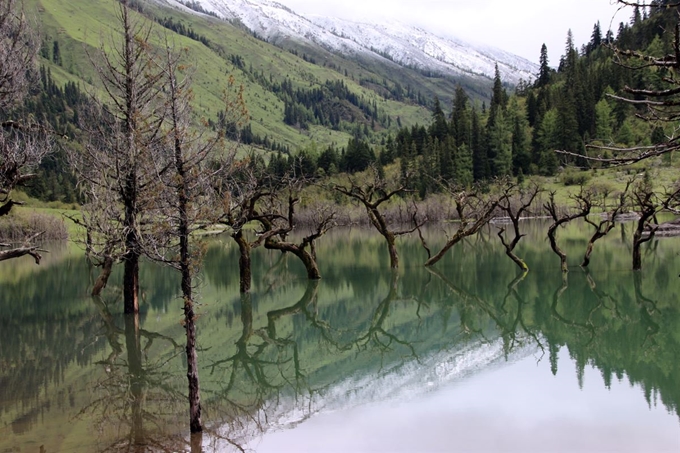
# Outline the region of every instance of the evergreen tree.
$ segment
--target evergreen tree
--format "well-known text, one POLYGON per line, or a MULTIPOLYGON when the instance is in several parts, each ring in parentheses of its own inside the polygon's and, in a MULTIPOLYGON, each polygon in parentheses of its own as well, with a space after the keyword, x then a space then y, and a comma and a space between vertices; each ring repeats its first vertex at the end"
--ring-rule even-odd
POLYGON ((458 85, 455 92, 451 117, 451 133, 454 138, 456 147, 465 144, 470 145, 470 128, 471 130, 470 114, 468 105, 469 99, 462 86, 458 85))
POLYGON ((544 116, 538 130, 537 134, 538 152, 534 159, 536 162, 540 173, 546 175, 555 175, 559 163, 555 151, 561 147, 561 138, 559 122, 560 122, 558 110, 554 109, 550 109, 544 116))
POLYGON ((611 141, 613 137, 612 116, 612 109, 607 100, 603 98, 595 105, 595 126, 596 130, 595 134, 595 138, 604 142, 607 143, 611 141))
POLYGON ((62 59, 59 46, 59 42, 57 40, 53 40, 53 47, 52 58, 54 63, 60 66, 62 65, 62 59))
POLYGON ((500 73, 497 62, 495 66, 495 71, 493 89, 490 103, 489 114, 489 121, 493 122, 499 110, 503 109, 507 106, 508 98, 507 93, 503 87, 500 73))
POLYGON ((474 108, 472 111, 471 124, 471 148, 473 164, 473 176, 475 181, 483 180, 491 176, 488 157, 486 148, 483 142, 482 133, 479 116, 474 108))
POLYGON ((453 159, 454 165, 455 176, 454 180, 457 185, 464 187, 470 187, 474 181, 473 168, 473 156, 467 144, 461 144, 455 151, 453 159))
POLYGON ((439 99, 435 95, 434 104, 432 119, 432 123, 430 127, 429 134, 430 136, 439 140, 443 141, 448 134, 448 126, 446 118, 441 106, 439 99))
POLYGON ((529 141, 527 135, 527 120, 518 108, 513 110, 512 123, 512 150, 513 172, 517 176, 520 172, 526 174, 530 172, 531 159, 529 141))
POLYGON ((397 149, 396 144, 392 136, 393 135, 389 135, 386 142, 385 146, 380 154, 379 159, 382 165, 387 165, 395 161, 397 154, 397 149))
POLYGON ((440 144, 439 163, 439 167, 441 179, 448 182, 453 182, 456 178, 454 156, 457 154, 455 150, 456 146, 453 136, 450 135, 445 138, 444 142, 440 144))
POLYGON ((538 76, 536 80, 536 87, 543 87, 548 85, 550 81, 551 73, 551 69, 549 65, 547 45, 545 43, 541 45, 539 64, 539 72, 538 76))
POLYGON ((492 125, 488 129, 489 156, 492 156, 492 172, 493 176, 504 176, 512 174, 512 136, 504 110, 499 110, 492 125))

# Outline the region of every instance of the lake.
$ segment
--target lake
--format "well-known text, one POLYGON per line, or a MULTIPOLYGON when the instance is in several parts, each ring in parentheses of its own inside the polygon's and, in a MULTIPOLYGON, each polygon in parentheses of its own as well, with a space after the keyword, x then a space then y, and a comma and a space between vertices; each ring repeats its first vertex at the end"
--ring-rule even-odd
MULTIPOLYGON (((178 275, 170 269, 147 263, 142 267, 140 316, 122 315, 121 270, 117 269, 101 299, 88 296, 97 273, 73 245, 53 244, 40 267, 29 258, 0 263, 0 452, 211 451, 302 452, 437 452, 447 451, 562 452, 601 451, 680 452, 680 239, 663 238, 644 245, 642 272, 631 272, 632 224, 622 224, 596 245, 588 272, 579 267, 590 229, 580 222, 559 230, 558 239, 569 257, 570 273, 563 275, 545 236, 548 224, 537 219, 522 224, 526 235, 516 252, 531 268, 524 277, 505 254, 492 226, 457 246, 431 270, 421 266, 428 257, 416 235, 398 240, 401 269, 392 273, 383 239, 371 230, 341 229, 322 237, 316 248, 323 280, 310 283, 296 257, 259 249, 253 255, 253 292, 245 297, 238 293, 238 249, 229 237, 210 238, 199 283, 198 334, 202 406, 206 431, 202 437, 189 439, 184 336, 178 275)), ((427 242, 434 250, 446 240, 442 227, 428 229, 427 242)))

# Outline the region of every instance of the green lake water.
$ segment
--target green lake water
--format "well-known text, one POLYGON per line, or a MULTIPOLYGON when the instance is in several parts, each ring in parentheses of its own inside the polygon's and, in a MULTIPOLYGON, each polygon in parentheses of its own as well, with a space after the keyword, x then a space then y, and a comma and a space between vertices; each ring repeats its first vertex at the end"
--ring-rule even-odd
MULTIPOLYGON (((177 275, 170 269, 146 263, 141 270, 141 314, 136 318, 122 315, 119 268, 101 299, 87 296, 98 270, 89 268, 81 252, 66 244, 53 244, 42 265, 36 266, 29 258, 0 263, 0 452, 204 451, 311 452, 439 452, 444 451, 589 452, 603 451, 680 452, 680 238, 656 239, 644 247, 642 272, 631 272, 632 223, 620 225, 596 245, 588 273, 579 268, 590 227, 576 223, 558 232, 558 239, 569 256, 570 272, 564 276, 545 236, 546 222, 533 221, 522 224, 526 235, 516 252, 529 264, 530 273, 518 278, 516 265, 505 256, 493 227, 457 246, 431 270, 421 265, 428 258, 416 235, 399 239, 401 270, 392 273, 382 237, 364 229, 336 230, 321 239, 316 249, 323 280, 309 283, 296 257, 263 250, 254 251, 252 295, 238 294, 238 251, 229 237, 210 240, 199 284, 200 301, 198 325, 200 375, 205 432, 202 438, 189 439, 182 315, 177 275)), ((426 239, 433 250, 444 243, 444 228, 429 228, 426 239)))

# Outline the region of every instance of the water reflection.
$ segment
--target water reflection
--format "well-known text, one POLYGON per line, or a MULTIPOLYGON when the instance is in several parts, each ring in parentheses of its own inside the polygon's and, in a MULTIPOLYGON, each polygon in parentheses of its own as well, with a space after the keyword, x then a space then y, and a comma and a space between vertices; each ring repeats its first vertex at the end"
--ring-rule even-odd
MULTIPOLYGON (((156 451, 177 451, 187 444, 177 427, 180 420, 177 414, 183 414, 186 399, 175 369, 169 365, 183 352, 182 348, 172 337, 143 329, 139 314, 113 316, 109 305, 119 303, 119 297, 108 303, 97 297, 93 297, 92 301, 101 317, 102 332, 110 347, 110 353, 103 359, 96 362, 99 373, 95 373, 96 379, 87 386, 90 392, 90 402, 79 411, 75 418, 89 424, 98 435, 95 441, 97 451, 147 451, 152 448, 156 451)), ((87 446, 83 446, 83 451, 92 450, 87 446)))
MULTIPOLYGON (((86 298, 89 270, 85 261, 71 255, 26 274, 0 274, 0 342, 0 430, 0 451, 74 451, 244 451, 266 432, 298 426, 318 414, 374 404, 386 400, 412 400, 440 390, 453 381, 474 380, 485 370, 528 355, 548 363, 553 374, 562 374, 566 364, 557 358, 566 351, 577 369, 573 387, 584 387, 589 365, 600 371, 605 388, 624 378, 640 388, 650 407, 658 402, 677 417, 680 394, 678 354, 680 311, 677 305, 677 271, 667 264, 680 252, 680 241, 666 239, 649 244, 645 270, 635 273, 629 271, 630 252, 617 235, 599 241, 587 273, 577 268, 565 275, 543 237, 544 227, 527 223, 527 238, 517 248, 533 271, 519 275, 489 230, 460 244, 433 269, 421 267, 425 255, 416 236, 398 245, 403 267, 398 273, 384 268, 385 247, 379 236, 365 231, 335 232, 316 247, 323 280, 308 282, 299 263, 277 252, 260 251, 253 255, 253 293, 241 296, 238 291, 238 254, 230 241, 216 241, 207 253, 199 321, 199 357, 207 429, 203 438, 186 436, 187 412, 181 307, 172 273, 149 265, 143 267, 144 301, 140 317, 123 317, 114 274, 104 299, 86 298)), ((561 242, 570 259, 580 259, 588 239, 577 227, 560 231, 561 242)), ((436 245, 436 231, 431 231, 427 241, 436 245)))

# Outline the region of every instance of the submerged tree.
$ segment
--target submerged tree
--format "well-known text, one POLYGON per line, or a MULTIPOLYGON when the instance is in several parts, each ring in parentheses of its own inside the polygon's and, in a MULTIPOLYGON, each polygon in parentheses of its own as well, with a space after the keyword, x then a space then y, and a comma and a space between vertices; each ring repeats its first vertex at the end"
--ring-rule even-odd
POLYGON ((501 199, 498 207, 505 213, 513 228, 514 237, 508 242, 505 237, 505 227, 500 227, 497 234, 501 242, 505 249, 506 255, 512 259, 520 268, 523 272, 527 272, 529 269, 528 265, 518 256, 514 252, 514 250, 523 236, 526 236, 520 232, 519 222, 531 206, 538 195, 543 190, 536 184, 532 184, 527 188, 517 187, 511 184, 505 187, 505 195, 501 199))
POLYGON ((605 190, 602 195, 602 202, 601 207, 604 213, 604 218, 597 222, 594 221, 587 216, 584 218, 587 223, 595 228, 595 230, 588 243, 581 267, 586 268, 590 262, 590 257, 594 248, 595 242, 604 237, 615 227, 617 216, 622 213, 627 204, 629 188, 632 180, 627 183, 623 192, 620 193, 617 199, 617 203, 611 211, 608 210, 607 200, 609 192, 605 190))
POLYGON ((279 228, 272 227, 274 221, 278 219, 286 219, 286 214, 281 212, 281 205, 278 201, 278 197, 288 186, 288 181, 284 179, 267 177, 263 171, 264 163, 254 155, 235 163, 232 170, 221 174, 221 178, 216 184, 217 196, 221 199, 222 207, 219 222, 229 228, 229 234, 239 247, 239 265, 240 293, 250 293, 252 283, 251 260, 252 249, 262 246, 269 238, 284 232, 279 228), (246 229, 248 224, 256 225, 260 228, 255 232, 255 237, 251 240, 246 229))
POLYGON ((644 178, 636 184, 632 191, 633 204, 639 215, 633 237, 633 270, 640 270, 642 266, 641 245, 652 240, 659 225, 652 225, 651 221, 656 221, 656 215, 661 211, 665 209, 674 209, 680 202, 680 185, 676 184, 674 188, 665 191, 663 195, 658 194, 653 190, 651 178, 649 172, 645 172, 644 178))
POLYGON ((445 188, 455 205, 456 212, 458 217, 457 222, 458 227, 455 233, 447 238, 447 242, 437 253, 433 255, 422 235, 420 236, 422 244, 428 254, 428 259, 425 264, 426 267, 432 266, 442 259, 451 248, 465 238, 473 235, 489 223, 496 213, 503 195, 499 193, 481 194, 476 191, 471 191, 454 187, 447 187, 445 188))
MULTIPOLYGON (((161 129, 164 140, 160 143, 156 163, 158 186, 152 209, 157 215, 151 233, 143 245, 144 255, 170 266, 180 272, 186 337, 187 372, 190 409, 190 428, 192 433, 202 432, 202 425, 196 339, 194 277, 198 271, 202 257, 200 239, 195 232, 219 220, 215 212, 212 185, 218 173, 233 164, 236 147, 226 151, 217 146, 222 142, 221 132, 209 138, 198 132, 191 123, 192 115, 191 103, 193 96, 188 68, 180 63, 181 54, 173 51, 170 45, 166 43, 166 51, 162 67, 165 84, 165 122, 161 129)), ((233 99, 227 99, 225 111, 238 120, 244 110, 241 92, 237 91, 233 99)), ((234 92, 234 81, 232 77, 226 92, 234 92)))
MULTIPOLYGON (((336 226, 335 218, 336 212, 331 206, 324 206, 314 210, 311 214, 311 223, 309 233, 296 243, 285 239, 296 227, 295 206, 298 200, 290 195, 288 201, 288 213, 285 225, 277 230, 276 236, 269 236, 265 242, 265 248, 269 249, 278 250, 284 253, 289 252, 298 257, 306 269, 309 280, 317 280, 321 278, 316 259, 315 241, 325 234, 332 228, 336 226)), ((269 223, 269 230, 274 229, 273 224, 269 223)))
MULTIPOLYGON (((23 204, 12 199, 12 192, 37 176, 36 171, 39 164, 51 148, 51 138, 45 126, 27 118, 13 118, 13 111, 25 98, 34 72, 35 58, 39 48, 39 40, 37 34, 30 25, 19 2, 15 0, 5 0, 0 3, 0 217, 8 215, 14 206, 23 204)), ((39 247, 31 243, 40 234, 24 239, 23 245, 0 244, 0 247, 10 247, 0 251, 0 261, 31 255, 39 265, 41 258, 39 247)))
POLYGON ((396 238, 413 232, 424 224, 424 220, 418 220, 416 210, 411 213, 413 227, 405 230, 393 230, 384 213, 380 210, 380 206, 397 196, 408 192, 408 182, 403 182, 391 187, 387 180, 374 166, 368 170, 372 179, 364 185, 352 178, 348 178, 349 185, 335 185, 334 190, 359 202, 365 207, 370 222, 385 239, 390 257, 390 267, 396 270, 399 266, 399 257, 396 248, 396 238))
POLYGON ((84 126, 88 139, 82 152, 71 152, 71 159, 86 199, 83 209, 83 222, 88 234, 86 247, 89 254, 109 264, 116 258, 124 262, 123 293, 125 313, 138 312, 139 262, 143 252, 142 245, 153 215, 152 209, 157 185, 156 153, 161 139, 162 110, 161 102, 165 75, 150 45, 151 24, 135 16, 125 0, 119 4, 118 19, 122 33, 120 40, 115 38, 106 46, 102 44, 99 55, 91 57, 106 94, 106 102, 95 102, 84 126))
POLYGON ((567 257, 566 253, 561 249, 557 243, 556 234, 558 228, 578 218, 587 218, 591 211, 593 206, 593 192, 586 190, 582 187, 579 193, 570 197, 576 204, 576 209, 564 212, 560 212, 559 208, 555 200, 555 191, 550 192, 548 202, 543 205, 544 209, 549 215, 553 221, 548 230, 548 236, 552 249, 560 258, 562 272, 568 272, 567 257))

